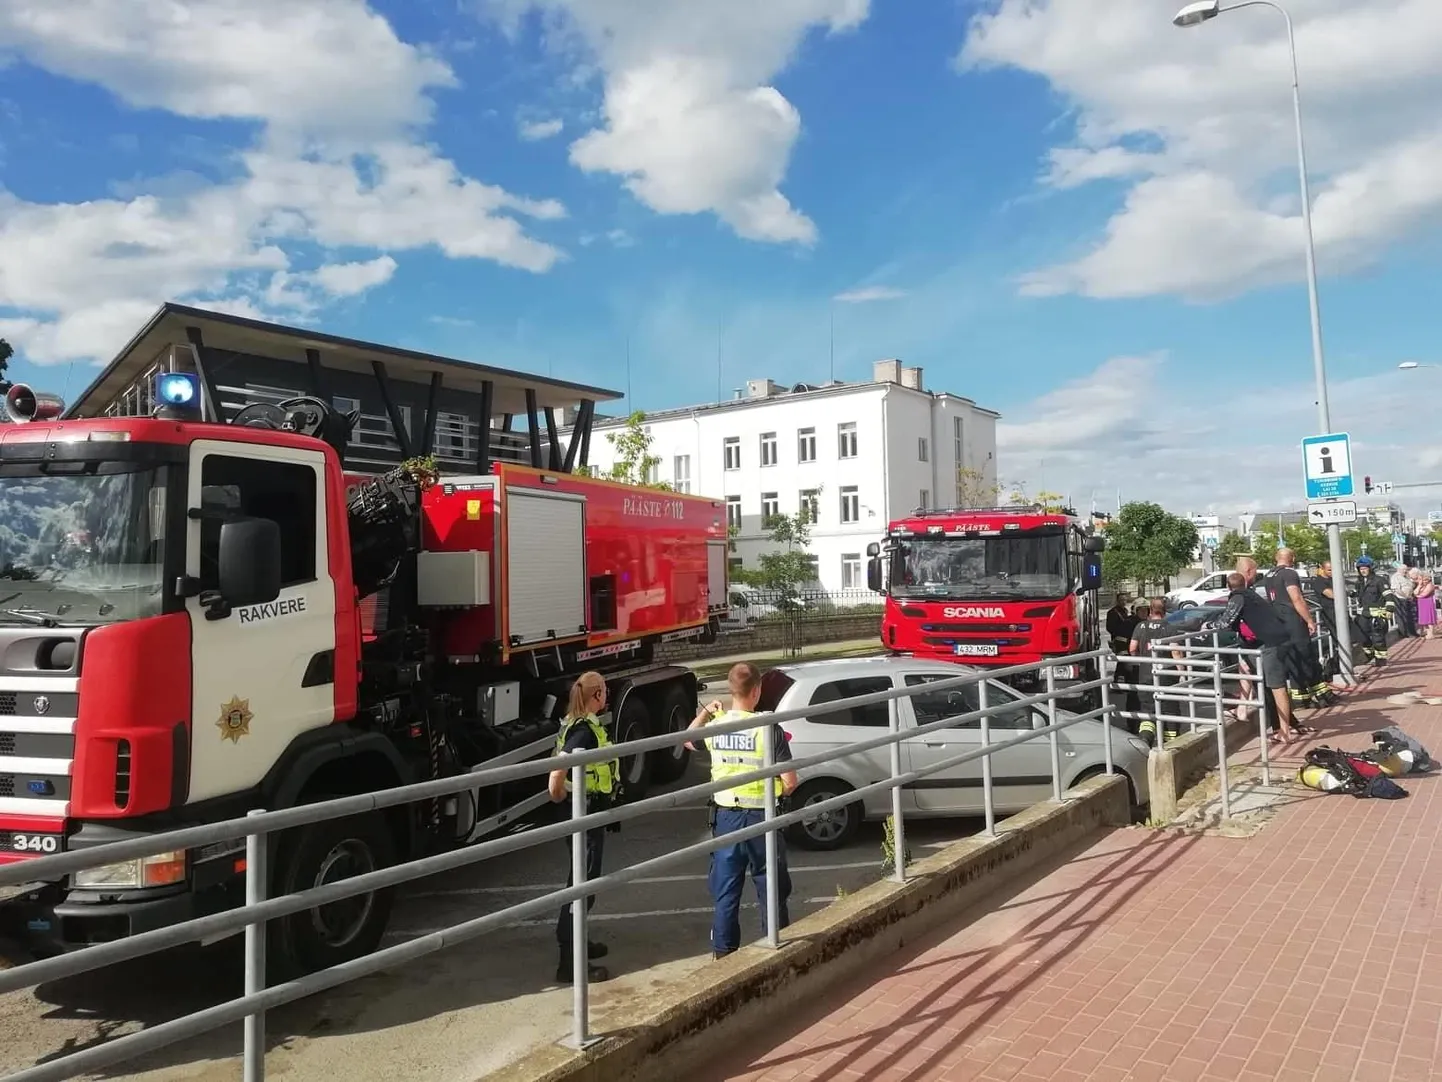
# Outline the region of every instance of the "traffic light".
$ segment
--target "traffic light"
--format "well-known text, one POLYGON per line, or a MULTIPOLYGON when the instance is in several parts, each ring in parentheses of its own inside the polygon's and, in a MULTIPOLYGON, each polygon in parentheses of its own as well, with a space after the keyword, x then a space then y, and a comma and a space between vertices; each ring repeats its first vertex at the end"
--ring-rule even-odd
POLYGON ((1370 494, 1373 490, 1373 484, 1371 476, 1364 476, 1364 492, 1370 494))

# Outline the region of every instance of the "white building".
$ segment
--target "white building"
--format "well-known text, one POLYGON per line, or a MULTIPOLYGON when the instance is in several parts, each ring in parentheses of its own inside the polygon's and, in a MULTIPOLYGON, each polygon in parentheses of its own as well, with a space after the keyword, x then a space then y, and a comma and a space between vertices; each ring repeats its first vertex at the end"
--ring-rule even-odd
MULTIPOLYGON (((794 514, 807 505, 814 523, 810 536, 821 589, 865 589, 864 556, 867 543, 883 538, 888 521, 924 507, 960 504, 958 469, 974 470, 992 484, 996 478, 996 413, 958 395, 924 390, 921 370, 888 360, 875 363, 873 382, 779 387, 769 379, 751 380, 727 402, 660 411, 646 415, 652 454, 660 458, 654 479, 671 483, 679 490, 726 499, 728 522, 739 530, 734 560, 754 568, 760 554, 775 549, 763 524, 776 514, 794 514)), ((624 420, 596 418, 589 463, 603 471, 614 462, 614 446, 606 437, 624 427, 624 420)))

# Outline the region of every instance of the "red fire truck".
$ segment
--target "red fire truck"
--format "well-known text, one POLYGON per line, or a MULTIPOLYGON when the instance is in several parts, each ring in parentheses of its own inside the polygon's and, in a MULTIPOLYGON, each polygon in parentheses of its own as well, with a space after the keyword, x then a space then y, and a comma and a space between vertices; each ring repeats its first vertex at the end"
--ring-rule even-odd
MULTIPOLYGON (((652 661, 658 643, 713 636, 727 603, 725 507, 711 500, 501 462, 484 475, 438 478, 413 464, 373 478, 345 475, 341 457, 353 422, 312 397, 246 407, 227 424, 203 420, 186 405, 199 392, 171 374, 156 417, 59 420, 53 404, 20 386, 6 400, 15 422, 0 429, 0 863, 336 796, 362 793, 550 753, 574 675, 595 668, 609 680, 614 738, 624 740, 684 728, 696 712, 697 680, 689 670, 652 661)), ((114 939, 234 905, 242 899, 244 853, 230 844, 106 866, 8 891, 4 909, 35 947, 48 952, 114 939)), ((318 824, 272 841, 273 892, 291 891, 362 873, 429 850, 468 844, 548 803, 543 776, 504 789, 477 789, 451 799, 318 824)), ((388 919, 389 897, 377 893, 271 923, 279 970, 296 972, 332 965, 375 949, 388 919)), ((685 771, 680 748, 621 763, 630 795, 685 771)))
MULTIPOLYGON (((997 667, 1027 664, 1098 648, 1102 640, 1097 599, 1104 539, 1073 513, 1051 512, 1039 506, 922 510, 890 524, 885 542, 869 545, 868 584, 886 596, 881 632, 883 643, 891 652, 997 667)), ((1062 687, 1097 678, 1092 666, 1054 665, 1057 686, 1062 687)), ((1030 688, 1045 678, 1040 673, 1013 682, 1030 688)))

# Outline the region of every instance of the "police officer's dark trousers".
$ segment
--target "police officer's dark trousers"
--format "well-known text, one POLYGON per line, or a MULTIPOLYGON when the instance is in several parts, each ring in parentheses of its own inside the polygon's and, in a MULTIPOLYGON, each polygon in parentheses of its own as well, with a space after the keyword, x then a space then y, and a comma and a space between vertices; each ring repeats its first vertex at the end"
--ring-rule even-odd
MULTIPOLYGON (((739 914, 748 868, 751 874, 760 906, 762 934, 766 934, 766 889, 767 875, 765 835, 759 835, 712 852, 708 882, 714 902, 712 949, 718 955, 733 952, 741 946, 739 914)), ((719 837, 765 821, 764 809, 716 808, 713 836, 719 837)), ((773 872, 778 876, 779 912, 779 929, 789 926, 788 900, 791 890, 783 837, 777 836, 778 867, 773 872)))
MULTIPOLYGON (((585 860, 585 875, 588 882, 601 877, 605 832, 603 827, 584 832, 585 860)), ((573 941, 573 928, 571 902, 562 905, 557 924, 557 939, 562 948, 568 948, 573 941)), ((566 886, 573 886, 572 864, 569 859, 571 848, 568 839, 568 870, 566 886)), ((588 912, 594 905, 597 896, 593 894, 587 897, 586 902, 588 912)), ((589 812, 604 810, 600 807, 588 807, 589 812)))

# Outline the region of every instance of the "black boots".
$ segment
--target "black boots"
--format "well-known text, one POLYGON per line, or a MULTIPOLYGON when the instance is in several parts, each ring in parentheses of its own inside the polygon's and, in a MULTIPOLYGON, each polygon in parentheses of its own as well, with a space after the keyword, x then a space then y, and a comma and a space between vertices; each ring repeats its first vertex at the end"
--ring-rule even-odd
MULTIPOLYGON (((556 977, 557 982, 563 984, 572 984, 574 979, 572 950, 568 944, 561 944, 556 977)), ((587 975, 589 983, 598 983, 608 981, 611 977, 609 970, 602 966, 592 964, 587 967, 587 975)), ((592 960, 605 957, 609 951, 606 945, 592 940, 588 945, 588 959, 592 960)))

